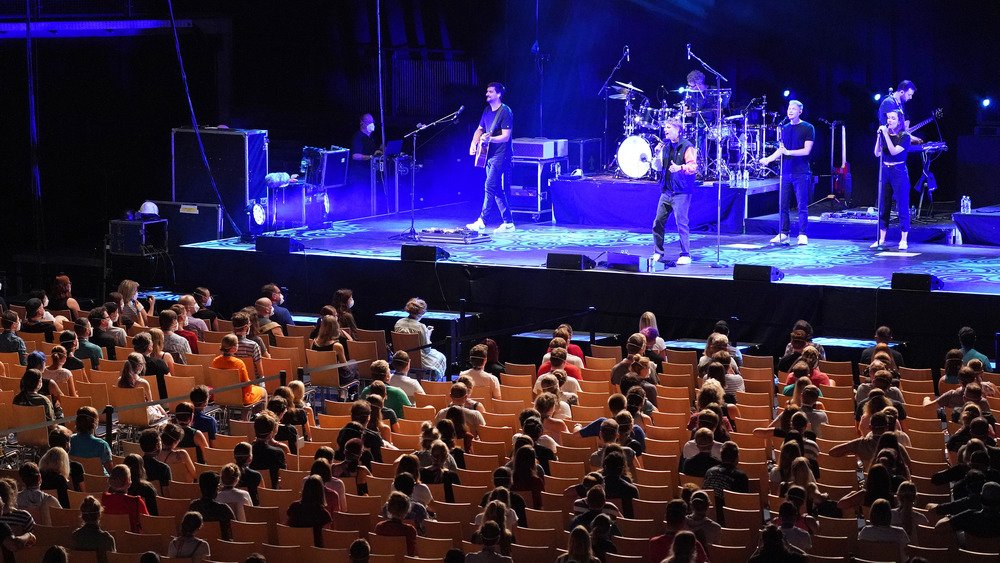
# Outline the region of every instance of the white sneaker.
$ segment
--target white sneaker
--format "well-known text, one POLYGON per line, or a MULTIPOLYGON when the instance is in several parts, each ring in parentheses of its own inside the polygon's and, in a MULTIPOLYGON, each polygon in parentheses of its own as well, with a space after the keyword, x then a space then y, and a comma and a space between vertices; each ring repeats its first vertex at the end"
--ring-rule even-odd
POLYGON ((789 240, 789 236, 786 234, 779 234, 770 240, 770 243, 779 244, 786 244, 789 240))
POLYGON ((688 255, 680 255, 676 261, 677 266, 678 265, 686 265, 691 264, 692 260, 690 256, 688 255))
POLYGON ((884 242, 877 241, 873 243, 870 246, 871 249, 876 249, 884 245, 884 242))
POLYGON ((499 234, 513 232, 517 229, 513 223, 504 222, 492 232, 495 234, 499 234))
POLYGON ((808 237, 803 234, 799 234, 797 240, 797 244, 800 245, 807 245, 808 243, 808 237))
POLYGON ((906 251, 908 249, 908 245, 906 241, 901 241, 898 246, 898 250, 902 251, 906 251))
POLYGON ((662 253, 654 252, 651 256, 651 260, 654 262, 660 262, 662 257, 662 253))
POLYGON ((466 228, 473 231, 481 231, 485 230, 485 225, 482 219, 483 218, 479 218, 474 222, 466 225, 466 228))

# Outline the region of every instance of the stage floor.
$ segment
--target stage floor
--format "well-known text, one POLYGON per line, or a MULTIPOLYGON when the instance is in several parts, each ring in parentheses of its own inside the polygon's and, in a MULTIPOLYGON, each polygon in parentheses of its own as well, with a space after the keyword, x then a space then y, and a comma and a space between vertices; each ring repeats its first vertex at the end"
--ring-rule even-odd
MULTIPOLYGON (((892 274, 898 272, 933 274, 942 280, 946 292, 1000 295, 1000 247, 958 246, 930 243, 911 243, 908 252, 898 252, 894 246, 886 253, 869 249, 870 241, 811 239, 807 246, 772 247, 768 243, 769 235, 722 235, 719 260, 723 265, 744 264, 775 266, 785 272, 784 284, 880 289, 889 288, 892 274)), ((652 250, 652 236, 649 231, 571 226, 520 222, 515 233, 494 236, 492 241, 478 244, 437 244, 452 254, 448 262, 479 265, 544 268, 547 252, 582 253, 602 263, 606 251, 648 256, 652 250)), ((311 255, 393 260, 399 260, 401 241, 390 238, 408 229, 410 221, 407 213, 331 223, 324 229, 296 229, 279 231, 303 243, 306 253, 311 255)), ((732 268, 711 268, 716 259, 716 238, 715 234, 691 233, 693 264, 647 274, 622 274, 731 279, 732 268)), ((479 205, 462 203, 416 211, 416 229, 457 228, 474 219, 479 205)), ((255 245, 234 238, 190 244, 186 247, 252 252, 255 245)), ((667 258, 675 259, 677 251, 676 234, 667 232, 667 258)))

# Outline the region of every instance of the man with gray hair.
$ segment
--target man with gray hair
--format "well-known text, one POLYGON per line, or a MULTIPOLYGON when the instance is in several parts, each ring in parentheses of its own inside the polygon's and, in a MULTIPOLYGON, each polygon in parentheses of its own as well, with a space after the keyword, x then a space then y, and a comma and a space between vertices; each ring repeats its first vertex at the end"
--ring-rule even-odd
POLYGON ((790 100, 786 112, 787 116, 780 128, 779 148, 770 155, 759 160, 762 164, 767 165, 781 157, 781 181, 779 187, 779 233, 769 242, 784 245, 789 244, 790 222, 789 216, 791 193, 794 189, 798 213, 798 235, 797 244, 805 246, 808 242, 807 234, 808 208, 812 184, 809 158, 815 139, 815 130, 813 125, 800 119, 805 106, 798 100, 790 100))
POLYGON ((199 311, 200 307, 192 294, 186 294, 179 298, 178 303, 184 306, 188 313, 186 317, 186 323, 185 328, 194 332, 198 335, 199 340, 204 339, 204 333, 210 329, 207 324, 203 319, 194 317, 195 313, 199 311))

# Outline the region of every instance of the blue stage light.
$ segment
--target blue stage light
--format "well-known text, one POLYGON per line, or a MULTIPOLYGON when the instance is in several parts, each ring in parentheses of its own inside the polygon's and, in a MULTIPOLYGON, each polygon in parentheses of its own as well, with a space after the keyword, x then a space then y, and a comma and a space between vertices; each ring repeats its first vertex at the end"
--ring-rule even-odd
POLYGON ((879 101, 880 101, 882 96, 880 93, 876 93, 873 97, 874 101, 878 102, 879 101))
POLYGON ((783 95, 786 99, 787 98, 789 97, 791 93, 789 89, 788 91, 787 89, 783 91, 783 95))
POLYGON ((991 99, 989 98, 984 98, 981 102, 982 108, 986 108, 990 107, 991 103, 991 99))

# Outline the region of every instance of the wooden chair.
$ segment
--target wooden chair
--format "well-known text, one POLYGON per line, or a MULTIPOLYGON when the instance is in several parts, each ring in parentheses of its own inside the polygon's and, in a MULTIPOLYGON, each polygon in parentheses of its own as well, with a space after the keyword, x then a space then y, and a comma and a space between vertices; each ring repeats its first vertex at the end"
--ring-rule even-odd
POLYGON ((607 346, 592 344, 590 347, 592 356, 600 358, 609 358, 614 359, 616 363, 621 361, 623 358, 623 352, 621 346, 607 346))
POLYGON ((511 387, 529 387, 533 386, 532 375, 525 375, 503 374, 501 381, 503 385, 511 387))
MULTIPOLYGON (((188 376, 172 375, 164 378, 167 392, 169 397, 187 397, 192 389, 197 385, 205 384, 204 370, 204 366, 182 366, 186 368, 191 368, 186 373, 199 373, 201 381, 199 383, 199 378, 194 376, 188 376)), ((179 401, 173 401, 163 407, 172 411, 179 401)), ((176 365, 181 367, 181 364, 176 365)))
POLYGON ((773 375, 774 365, 774 358, 771 356, 760 356, 745 354, 742 355, 743 368, 749 367, 754 368, 767 368, 771 370, 773 375))
MULTIPOLYGON (((243 418, 257 406, 244 404, 242 388, 237 388, 226 391, 217 391, 213 393, 215 402, 223 411, 223 419, 236 418, 243 418)), ((206 367, 206 380, 211 387, 218 388, 240 383, 240 373, 235 369, 225 369, 206 367)))
POLYGON ((932 380, 932 370, 929 368, 918 368, 898 367, 897 370, 901 379, 918 380, 932 380))
POLYGON ((371 378, 371 363, 380 358, 378 347, 378 343, 374 341, 349 340, 347 343, 347 356, 352 360, 357 360, 363 362, 357 365, 357 369, 360 377, 367 380, 371 378))
POLYGON ((442 560, 445 554, 455 545, 451 538, 438 538, 418 536, 416 540, 416 553, 423 559, 427 561, 438 561, 442 560))
POLYGON ((853 375, 853 364, 849 361, 839 361, 819 360, 818 369, 822 372, 828 374, 849 375, 853 375))
POLYGON ((745 361, 744 364, 740 369, 740 375, 743 377, 744 381, 773 381, 774 377, 774 370, 770 367, 760 367, 748 366, 745 361))
POLYGON ((185 354, 185 361, 186 365, 196 365, 209 366, 216 356, 218 354, 185 354))
POLYGON ((537 375, 538 367, 533 364, 517 364, 509 362, 505 362, 504 367, 504 373, 512 375, 528 375, 533 377, 537 375))
POLYGON ((586 356, 584 359, 585 366, 591 369, 610 370, 620 361, 613 358, 586 356))
POLYGON ((359 328, 355 330, 355 340, 365 342, 375 342, 376 346, 377 358, 384 359, 389 359, 386 332, 383 330, 368 330, 359 328))
POLYGON ((292 527, 278 523, 276 526, 278 538, 278 545, 285 546, 305 547, 314 545, 314 536, 312 527, 292 527))
POLYGON ((698 363, 698 357, 701 353, 701 351, 695 350, 676 350, 668 348, 666 351, 667 361, 671 363, 686 364, 693 366, 698 363))
POLYGON ((723 508, 724 522, 725 526, 731 528, 759 529, 762 525, 763 519, 763 514, 760 508, 748 510, 742 510, 726 506, 723 508))
POLYGON ((872 561, 900 561, 900 545, 893 542, 858 540, 858 554, 860 558, 872 561))

